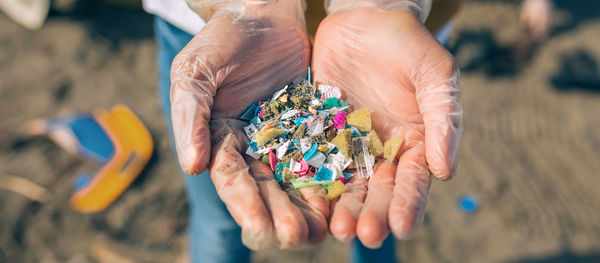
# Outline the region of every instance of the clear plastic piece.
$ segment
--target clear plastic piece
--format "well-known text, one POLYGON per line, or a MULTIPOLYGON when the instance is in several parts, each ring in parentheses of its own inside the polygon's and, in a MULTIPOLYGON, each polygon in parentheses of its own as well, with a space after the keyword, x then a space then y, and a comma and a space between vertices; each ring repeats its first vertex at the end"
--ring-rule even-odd
POLYGON ((368 137, 363 136, 359 137, 352 138, 353 153, 353 157, 359 178, 369 178, 373 175, 374 157, 369 153, 368 146, 368 141, 369 141, 368 137))

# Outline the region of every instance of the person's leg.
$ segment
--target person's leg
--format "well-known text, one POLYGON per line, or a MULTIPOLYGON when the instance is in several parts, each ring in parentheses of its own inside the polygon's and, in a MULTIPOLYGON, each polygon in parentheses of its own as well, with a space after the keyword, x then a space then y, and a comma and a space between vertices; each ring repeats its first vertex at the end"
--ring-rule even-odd
POLYGON ((364 263, 395 262, 395 239, 393 235, 389 235, 387 239, 383 243, 382 247, 378 249, 369 249, 362 245, 362 244, 358 239, 354 239, 351 244, 351 252, 352 250, 351 262, 356 263, 364 263))
MULTIPOLYGON (((194 176, 186 174, 180 170, 185 180, 190 209, 189 242, 191 262, 249 262, 249 250, 241 243, 241 230, 235 222, 218 196, 211 180, 207 172, 194 176)), ((159 95, 172 142, 173 138, 171 122, 169 95, 170 91, 170 70, 173 59, 182 48, 191 40, 193 36, 177 28, 160 18, 155 17, 155 33, 158 45, 159 95)))

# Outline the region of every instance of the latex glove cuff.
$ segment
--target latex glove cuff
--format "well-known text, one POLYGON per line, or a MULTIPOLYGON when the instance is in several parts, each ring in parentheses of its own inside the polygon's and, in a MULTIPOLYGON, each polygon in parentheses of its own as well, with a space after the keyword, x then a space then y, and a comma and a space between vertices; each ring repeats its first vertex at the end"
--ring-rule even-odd
POLYGON ((234 21, 244 18, 249 18, 270 15, 283 15, 291 17, 304 26, 304 11, 306 8, 306 4, 305 0, 290 0, 286 1, 264 0, 186 0, 188 6, 202 18, 206 22, 217 13, 222 13, 231 16, 234 21))
POLYGON ((325 0, 325 7, 328 14, 331 14, 339 11, 357 8, 370 8, 383 11, 400 10, 408 10, 413 14, 423 23, 425 22, 430 12, 432 4, 432 0, 325 0))

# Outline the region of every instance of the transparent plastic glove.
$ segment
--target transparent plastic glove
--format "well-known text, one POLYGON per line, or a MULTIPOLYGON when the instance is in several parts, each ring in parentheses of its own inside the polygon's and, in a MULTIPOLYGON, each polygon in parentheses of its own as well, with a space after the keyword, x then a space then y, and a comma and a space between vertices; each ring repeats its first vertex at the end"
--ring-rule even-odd
POLYGON ((552 15, 552 3, 548 0, 525 0, 523 3, 521 13, 521 24, 526 27, 531 34, 533 39, 538 39, 545 36, 550 26, 552 15))
POLYGON ((262 249, 275 242, 282 248, 296 247, 306 243, 319 243, 326 235, 329 204, 324 190, 319 188, 304 189, 300 192, 294 189, 281 190, 268 166, 245 155, 247 139, 242 131, 242 127, 248 124, 238 120, 240 114, 251 104, 268 97, 291 81, 305 77, 310 55, 310 44, 305 30, 300 1, 284 1, 273 3, 262 1, 207 1, 214 2, 217 6, 200 6, 212 10, 205 17, 209 22, 178 55, 173 62, 171 76, 172 84, 171 91, 172 121, 179 161, 184 171, 191 174, 198 174, 207 169, 219 195, 235 220, 242 227, 242 242, 251 249, 262 249))
POLYGON ((373 248, 379 247, 390 231, 399 239, 411 238, 422 223, 430 181, 430 173, 442 180, 448 180, 453 176, 456 168, 456 157, 462 130, 462 108, 457 102, 459 98, 458 70, 453 58, 435 39, 412 13, 400 10, 385 12, 368 8, 356 8, 332 13, 322 22, 315 38, 312 62, 315 80, 339 87, 343 90, 344 99, 356 108, 366 107, 371 110, 374 127, 384 141, 398 135, 404 139, 397 164, 382 160, 376 163, 373 176, 368 181, 355 178, 348 183, 348 189, 332 207, 330 222, 330 231, 338 240, 349 241, 357 235, 365 246, 373 248))

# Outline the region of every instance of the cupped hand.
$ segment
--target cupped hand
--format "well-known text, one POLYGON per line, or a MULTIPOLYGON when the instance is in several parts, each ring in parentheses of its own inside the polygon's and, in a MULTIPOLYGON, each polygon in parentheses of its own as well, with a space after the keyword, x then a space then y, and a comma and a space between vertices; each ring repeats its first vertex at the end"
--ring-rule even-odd
POLYGON ((538 39, 546 35, 550 26, 552 18, 552 3, 548 0, 525 0, 523 3, 521 13, 521 23, 528 31, 531 35, 533 39, 538 39))
POLYGON ((430 181, 430 173, 442 180, 450 180, 456 169, 456 157, 462 130, 462 110, 457 101, 459 97, 458 70, 451 55, 436 40, 413 14, 407 11, 378 11, 366 8, 355 8, 332 13, 323 21, 318 29, 313 50, 312 66, 315 80, 342 88, 345 99, 356 108, 366 107, 371 110, 374 128, 385 140, 400 135, 404 140, 398 162, 377 161, 373 176, 369 181, 355 177, 347 184, 348 189, 332 207, 330 222, 330 232, 339 240, 348 241, 357 236, 365 246, 373 248, 379 247, 390 231, 399 239, 411 238, 422 223, 430 181))
POLYGON ((298 0, 267 5, 255 4, 251 7, 247 6, 245 12, 241 17, 213 8, 208 13, 212 16, 206 25, 178 55, 173 62, 171 76, 172 83, 171 90, 172 120, 178 157, 184 172, 197 175, 207 169, 220 197, 235 220, 242 227, 242 242, 251 249, 265 248, 275 242, 282 248, 298 247, 306 243, 319 243, 327 235, 327 221, 329 203, 325 196, 325 191, 319 188, 307 188, 299 192, 294 189, 280 189, 270 168, 265 164, 244 155, 247 145, 247 138, 240 130, 247 124, 235 119, 251 104, 268 97, 291 81, 297 80, 305 76, 310 56, 310 44, 304 28, 304 21, 298 19, 302 13, 298 0), (281 5, 290 5, 295 2, 299 7, 281 5))

